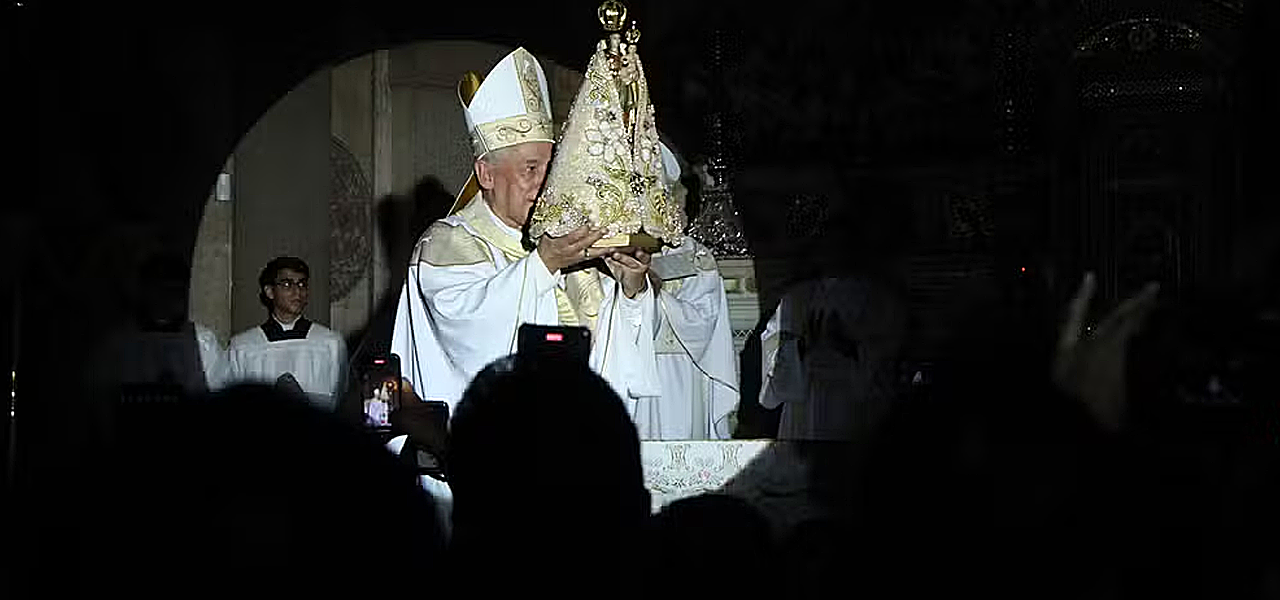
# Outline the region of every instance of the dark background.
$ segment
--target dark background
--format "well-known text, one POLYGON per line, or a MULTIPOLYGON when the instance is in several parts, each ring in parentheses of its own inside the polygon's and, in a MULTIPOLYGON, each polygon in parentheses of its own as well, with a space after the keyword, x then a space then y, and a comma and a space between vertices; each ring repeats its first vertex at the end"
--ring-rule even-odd
MULTIPOLYGON (((771 3, 633 2, 648 76, 664 131, 693 156, 708 154, 707 115, 722 113, 734 189, 756 257, 795 267, 818 255, 903 253, 900 276, 915 316, 910 354, 931 360, 946 335, 945 309, 965 285, 999 293, 1034 285, 1062 298, 1074 287, 1082 268, 1098 269, 1104 297, 1114 299, 1149 278, 1160 279, 1174 292, 1254 282, 1262 268, 1248 259, 1264 254, 1238 240, 1268 241, 1275 197, 1266 183, 1268 148, 1274 132, 1274 70, 1260 60, 1270 53, 1271 3, 1236 1, 917 1, 825 3, 794 1, 771 3)), ((9 155, 3 207, 5 334, 2 357, 20 373, 15 477, 4 489, 39 491, 30 504, 53 516, 89 500, 76 478, 94 458, 83 453, 87 409, 74 384, 86 348, 120 316, 115 273, 95 259, 97 245, 141 224, 161 235, 161 243, 190 255, 205 198, 225 158, 266 108, 316 70, 382 48, 424 39, 460 38, 523 45, 539 56, 580 70, 599 31, 592 2, 518 3, 463 3, 348 1, 322 3, 4 1, 0 14, 9 155)), ((774 303, 785 277, 761 271, 762 305, 774 303)))

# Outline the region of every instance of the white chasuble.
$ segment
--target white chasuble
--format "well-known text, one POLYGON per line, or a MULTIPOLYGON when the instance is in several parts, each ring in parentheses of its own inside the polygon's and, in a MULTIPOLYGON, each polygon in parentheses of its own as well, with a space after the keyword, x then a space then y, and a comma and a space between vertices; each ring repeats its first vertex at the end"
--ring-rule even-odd
POLYGON ((264 325, 252 328, 234 336, 228 345, 227 358, 228 384, 247 382, 274 384, 281 375, 288 373, 296 380, 312 404, 324 410, 334 411, 346 382, 347 355, 345 342, 339 335, 320 324, 299 319, 290 330, 282 330, 272 318, 264 325))
POLYGON ((676 440, 697 439, 730 439, 732 432, 729 416, 738 404, 739 382, 724 283, 711 252, 687 236, 681 246, 665 249, 663 255, 692 254, 698 272, 693 276, 664 282, 658 294, 659 318, 655 341, 658 369, 662 384, 662 396, 650 403, 648 439, 676 440))
POLYGON ((432 224, 416 245, 398 304, 391 348, 400 358, 402 372, 423 400, 445 401, 452 409, 476 374, 491 362, 516 351, 517 330, 521 324, 587 326, 592 334, 590 366, 610 384, 634 415, 638 399, 659 396, 660 390, 653 350, 655 302, 652 288, 628 300, 615 281, 590 268, 567 275, 549 272, 537 252, 529 252, 520 245, 520 233, 498 220, 478 193, 460 212, 432 224))

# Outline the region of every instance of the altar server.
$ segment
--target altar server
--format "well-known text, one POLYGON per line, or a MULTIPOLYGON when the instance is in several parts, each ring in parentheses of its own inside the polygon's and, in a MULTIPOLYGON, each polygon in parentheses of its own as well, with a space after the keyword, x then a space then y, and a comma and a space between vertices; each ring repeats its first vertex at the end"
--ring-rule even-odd
POLYGON ((340 336, 321 324, 310 321, 303 315, 309 300, 309 266, 297 257, 278 257, 267 264, 259 276, 260 300, 270 313, 264 323, 233 336, 228 348, 229 383, 252 382, 274 384, 285 374, 291 375, 314 406, 330 411, 334 410, 346 384, 347 355, 345 342, 340 336))

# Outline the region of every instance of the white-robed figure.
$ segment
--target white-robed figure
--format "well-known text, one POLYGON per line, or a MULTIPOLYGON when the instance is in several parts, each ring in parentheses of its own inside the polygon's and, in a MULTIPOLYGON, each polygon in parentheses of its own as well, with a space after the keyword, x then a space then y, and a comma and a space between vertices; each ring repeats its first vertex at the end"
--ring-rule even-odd
POLYGON ((904 342, 906 314, 899 298, 883 285, 868 277, 826 277, 797 283, 786 292, 762 334, 762 383, 759 402, 768 409, 783 407, 777 439, 786 440, 853 441, 875 426, 888 410, 893 400, 897 358, 904 342))
POLYGON ((120 385, 173 384, 190 394, 219 389, 227 379, 225 354, 215 333, 207 327, 187 317, 187 291, 189 276, 186 263, 178 257, 163 252, 146 259, 140 270, 139 292, 134 299, 134 317, 125 327, 110 333, 92 360, 99 385, 112 389, 120 385))
POLYGON ((269 316, 264 323, 233 336, 228 346, 227 367, 229 383, 252 382, 275 384, 286 374, 293 378, 313 405, 328 411, 335 410, 346 381, 346 346, 342 337, 320 324, 307 320, 303 315, 309 299, 309 269, 305 262, 295 257, 278 257, 267 264, 259 276, 260 301, 268 308, 269 316))
MULTIPOLYGON (((654 258, 651 280, 656 282, 659 309, 655 345, 658 372, 662 385, 662 397, 647 404, 652 413, 648 420, 657 426, 650 434, 650 439, 676 440, 693 439, 728 439, 732 436, 731 415, 739 400, 739 383, 725 288, 713 253, 688 235, 679 246, 665 249, 654 258)), ((687 191, 680 183, 681 169, 675 154, 665 144, 660 146, 664 169, 680 208, 684 210, 687 191)))
POLYGON ((473 377, 490 362, 516 351, 517 331, 521 324, 584 326, 592 332, 590 363, 614 388, 634 413, 638 402, 661 394, 652 345, 657 306, 646 276, 650 257, 642 252, 627 255, 616 248, 592 248, 604 233, 584 226, 561 237, 542 236, 532 252, 522 242, 522 233, 546 176, 555 140, 545 77, 536 59, 521 47, 505 57, 481 80, 471 73, 458 85, 475 157, 472 174, 447 217, 432 224, 414 247, 398 305, 390 350, 400 357, 403 375, 423 400, 447 402, 452 409, 473 377), (603 257, 609 273, 579 263, 603 257))

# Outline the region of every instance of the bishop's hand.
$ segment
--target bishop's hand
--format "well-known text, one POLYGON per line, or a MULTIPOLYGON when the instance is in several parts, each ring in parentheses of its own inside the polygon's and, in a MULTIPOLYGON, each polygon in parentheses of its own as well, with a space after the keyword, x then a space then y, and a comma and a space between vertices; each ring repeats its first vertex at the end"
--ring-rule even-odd
POLYGON ((624 294, 629 298, 633 298, 638 294, 643 292, 647 288, 649 268, 652 258, 650 254, 642 250, 635 250, 634 254, 623 253, 622 249, 613 248, 611 256, 606 256, 605 261, 614 278, 621 283, 624 294))
POLYGON ((593 244, 604 236, 604 231, 591 229, 584 225, 560 237, 553 237, 545 233, 540 239, 536 250, 548 270, 553 274, 565 268, 586 260, 597 258, 613 252, 614 248, 591 248, 593 244))

